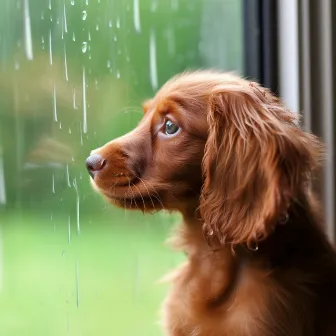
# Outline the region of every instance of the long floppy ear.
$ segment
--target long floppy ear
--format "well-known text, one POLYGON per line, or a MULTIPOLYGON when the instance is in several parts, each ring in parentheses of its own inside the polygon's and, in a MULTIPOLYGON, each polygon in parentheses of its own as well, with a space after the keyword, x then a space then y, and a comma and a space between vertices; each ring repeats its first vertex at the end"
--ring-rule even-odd
POLYGON ((307 188, 311 173, 321 157, 321 145, 318 139, 314 136, 301 130, 297 122, 297 115, 285 109, 278 99, 267 90, 255 83, 247 83, 237 84, 224 84, 215 89, 209 101, 208 119, 209 131, 203 162, 204 183, 201 197, 200 212, 205 224, 206 233, 216 236, 222 244, 227 243, 237 244, 244 243, 250 246, 266 238, 279 218, 286 211, 291 200, 307 188))

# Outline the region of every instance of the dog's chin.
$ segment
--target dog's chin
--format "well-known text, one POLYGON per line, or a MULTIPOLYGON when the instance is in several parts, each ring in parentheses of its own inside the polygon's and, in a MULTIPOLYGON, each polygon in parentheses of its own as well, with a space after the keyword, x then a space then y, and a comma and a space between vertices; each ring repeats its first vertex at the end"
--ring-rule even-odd
POLYGON ((91 184, 95 191, 104 196, 107 201, 115 206, 129 210, 139 210, 143 212, 153 212, 164 209, 162 202, 158 197, 158 195, 144 195, 140 194, 138 195, 133 192, 132 191, 132 195, 126 194, 129 188, 125 188, 125 190, 119 188, 118 193, 107 190, 101 187, 91 178, 91 184))

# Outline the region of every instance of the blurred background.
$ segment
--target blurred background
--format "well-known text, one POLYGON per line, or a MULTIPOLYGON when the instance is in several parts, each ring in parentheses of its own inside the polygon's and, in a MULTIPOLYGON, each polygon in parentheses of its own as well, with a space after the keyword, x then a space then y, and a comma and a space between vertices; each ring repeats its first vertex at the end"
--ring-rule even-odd
POLYGON ((62 0, 0 0, 0 335, 8 336, 113 335, 130 335, 149 336, 162 334, 158 324, 160 304, 168 288, 155 282, 182 261, 184 257, 171 251, 163 244, 170 231, 179 220, 179 216, 162 213, 147 215, 115 209, 106 203, 91 189, 84 162, 91 150, 132 129, 142 117, 141 102, 152 96, 169 77, 186 69, 211 68, 231 71, 260 82, 282 97, 294 112, 303 112, 304 127, 322 137, 326 143, 328 158, 316 186, 323 200, 327 234, 334 241, 335 215, 334 140, 335 41, 335 2, 330 0, 62 0))

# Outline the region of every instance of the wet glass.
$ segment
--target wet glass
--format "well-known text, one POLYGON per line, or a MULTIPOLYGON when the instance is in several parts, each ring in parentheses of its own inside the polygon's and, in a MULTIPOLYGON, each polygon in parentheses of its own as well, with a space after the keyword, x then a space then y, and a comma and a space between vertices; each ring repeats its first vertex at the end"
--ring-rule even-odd
POLYGON ((213 68, 243 72, 242 3, 238 0, 0 0, 0 23, 0 335, 56 335, 160 335, 159 308, 168 286, 155 283, 161 276, 183 260, 183 256, 170 251, 163 243, 172 227, 179 219, 178 215, 169 215, 162 212, 150 215, 116 209, 105 203, 101 196, 92 191, 84 161, 91 150, 132 129, 142 117, 141 102, 152 95, 170 76, 187 69, 213 68))

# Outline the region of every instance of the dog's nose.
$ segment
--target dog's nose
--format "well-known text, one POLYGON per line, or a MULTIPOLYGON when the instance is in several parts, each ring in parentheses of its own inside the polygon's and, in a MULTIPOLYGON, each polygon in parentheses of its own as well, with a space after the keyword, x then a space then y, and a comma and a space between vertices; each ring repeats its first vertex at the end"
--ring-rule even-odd
POLYGON ((106 163, 106 161, 103 157, 98 154, 93 154, 88 157, 85 162, 87 169, 91 177, 94 178, 94 175, 103 169, 106 163))

